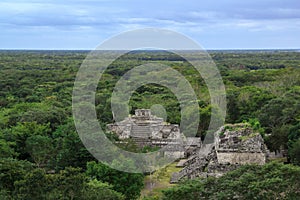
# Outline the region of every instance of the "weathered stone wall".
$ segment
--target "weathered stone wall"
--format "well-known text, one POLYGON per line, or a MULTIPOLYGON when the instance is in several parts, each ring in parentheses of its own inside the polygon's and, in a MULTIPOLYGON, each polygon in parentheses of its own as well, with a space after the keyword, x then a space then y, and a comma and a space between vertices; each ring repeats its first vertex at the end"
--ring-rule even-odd
POLYGON ((262 165, 266 163, 266 157, 265 153, 248 153, 230 152, 217 152, 217 155, 218 163, 223 164, 242 164, 240 165, 249 164, 253 164, 253 163, 257 164, 262 165))
POLYGON ((218 177, 245 164, 258 164, 262 165, 266 163, 266 148, 263 139, 259 133, 254 132, 248 124, 239 124, 235 125, 229 125, 225 130, 225 126, 220 128, 215 134, 215 141, 211 144, 206 144, 197 149, 197 153, 190 156, 183 165, 185 167, 180 172, 174 173, 170 181, 171 183, 175 183, 185 178, 192 179, 196 177, 204 177, 213 176, 218 177))
POLYGON ((185 157, 185 152, 183 151, 165 151, 164 154, 165 157, 176 159, 180 159, 185 157))

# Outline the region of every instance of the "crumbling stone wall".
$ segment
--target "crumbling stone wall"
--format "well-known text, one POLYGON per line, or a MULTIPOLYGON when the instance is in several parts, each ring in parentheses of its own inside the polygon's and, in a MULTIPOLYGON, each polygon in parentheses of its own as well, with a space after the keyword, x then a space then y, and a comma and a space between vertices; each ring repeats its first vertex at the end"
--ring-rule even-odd
POLYGON ((229 171, 233 170, 242 165, 247 164, 259 164, 261 165, 266 163, 266 148, 263 139, 259 133, 254 132, 248 124, 238 124, 234 125, 227 125, 220 128, 215 134, 215 139, 214 143, 204 145, 198 149, 198 152, 187 159, 187 161, 182 165, 186 166, 178 173, 174 173, 170 181, 171 183, 175 183, 185 178, 192 179, 198 177, 216 176, 217 177, 221 176, 229 171))
POLYGON ((237 152, 217 152, 217 159, 219 164, 239 164, 243 165, 248 164, 253 164, 253 163, 257 164, 262 165, 266 163, 266 157, 265 153, 255 153, 237 152))

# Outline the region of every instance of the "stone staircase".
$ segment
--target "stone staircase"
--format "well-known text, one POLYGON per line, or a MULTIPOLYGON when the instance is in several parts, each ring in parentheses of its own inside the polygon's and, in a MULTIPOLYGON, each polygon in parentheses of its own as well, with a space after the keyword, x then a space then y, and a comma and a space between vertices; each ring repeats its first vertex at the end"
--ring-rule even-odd
POLYGON ((134 138, 138 138, 149 139, 147 138, 151 137, 151 131, 149 126, 147 125, 133 125, 131 131, 131 136, 134 138))
POLYGON ((193 178, 201 176, 202 173, 203 175, 204 170, 207 165, 209 160, 208 157, 210 156, 214 146, 214 144, 204 144, 198 151, 197 155, 193 155, 188 158, 185 162, 184 164, 185 166, 181 171, 173 173, 172 177, 171 178, 170 183, 177 183, 184 178, 193 179, 193 178))

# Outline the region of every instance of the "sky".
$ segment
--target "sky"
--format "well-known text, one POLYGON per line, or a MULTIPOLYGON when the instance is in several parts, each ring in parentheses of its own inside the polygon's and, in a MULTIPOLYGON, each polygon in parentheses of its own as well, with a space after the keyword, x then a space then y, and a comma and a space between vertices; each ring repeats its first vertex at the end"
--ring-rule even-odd
POLYGON ((94 49, 104 41, 113 36, 123 32, 140 28, 164 28, 184 34, 194 40, 206 49, 300 49, 300 0, 294 0, 168 0, 25 0, 0 0, 0 49, 94 49))

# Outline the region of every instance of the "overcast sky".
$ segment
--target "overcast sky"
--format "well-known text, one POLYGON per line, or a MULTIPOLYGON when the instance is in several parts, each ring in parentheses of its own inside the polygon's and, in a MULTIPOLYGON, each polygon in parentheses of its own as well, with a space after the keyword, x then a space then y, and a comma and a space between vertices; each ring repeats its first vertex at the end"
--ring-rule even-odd
POLYGON ((139 28, 151 27, 164 28, 180 32, 190 37, 207 49, 268 49, 279 48, 283 49, 294 48, 300 49, 300 0, 173 0, 25 0, 0 0, 0 49, 93 49, 104 40, 121 32, 139 28))

